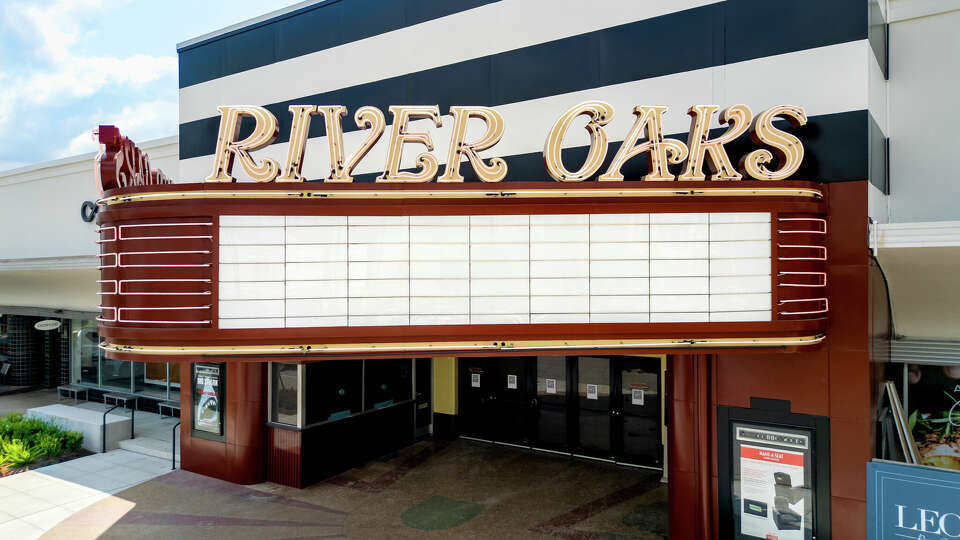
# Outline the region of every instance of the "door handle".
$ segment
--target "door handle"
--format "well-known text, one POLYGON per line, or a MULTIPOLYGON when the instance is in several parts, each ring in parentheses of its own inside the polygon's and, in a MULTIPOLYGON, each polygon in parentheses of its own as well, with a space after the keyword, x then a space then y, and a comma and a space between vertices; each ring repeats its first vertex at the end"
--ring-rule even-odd
POLYGON ((530 407, 536 408, 539 404, 539 402, 537 398, 532 398, 530 401, 530 407))

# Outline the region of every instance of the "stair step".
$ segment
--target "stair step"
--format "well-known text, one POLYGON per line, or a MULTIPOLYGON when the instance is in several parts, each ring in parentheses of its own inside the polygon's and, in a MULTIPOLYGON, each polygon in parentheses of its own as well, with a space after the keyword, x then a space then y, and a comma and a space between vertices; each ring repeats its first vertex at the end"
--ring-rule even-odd
MULTIPOLYGON (((122 449, 141 454, 164 459, 171 460, 171 445, 170 441, 140 437, 141 438, 129 439, 120 441, 119 445, 122 449)), ((180 455, 179 448, 177 448, 177 461, 180 462, 180 455)))

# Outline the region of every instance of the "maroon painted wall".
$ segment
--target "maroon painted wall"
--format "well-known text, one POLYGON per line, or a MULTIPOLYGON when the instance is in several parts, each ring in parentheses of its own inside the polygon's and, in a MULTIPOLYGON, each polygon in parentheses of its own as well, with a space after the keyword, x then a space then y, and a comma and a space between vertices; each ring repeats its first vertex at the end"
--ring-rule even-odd
MULTIPOLYGON (((870 348, 872 336, 870 296, 870 277, 867 218, 867 182, 861 181, 824 185, 828 190, 828 295, 830 302, 830 314, 825 341, 817 350, 787 354, 755 353, 716 354, 712 356, 713 389, 712 400, 714 405, 749 407, 751 396, 790 400, 792 412, 830 417, 832 520, 832 538, 852 539, 866 538, 866 464, 872 457, 872 399, 874 394, 870 348)), ((716 437, 716 414, 712 418, 712 471, 714 486, 717 478, 716 437)), ((716 509, 716 486, 712 494, 716 509)), ((677 536, 681 538, 703 538, 695 536, 677 536)), ((714 514, 714 535, 717 526, 714 514)))
POLYGON ((240 484, 251 484, 266 481, 265 431, 267 396, 266 363, 244 362, 231 363, 227 366, 226 383, 226 442, 208 440, 192 436, 190 430, 192 399, 190 384, 190 363, 180 363, 182 385, 181 390, 181 465, 182 469, 240 484))

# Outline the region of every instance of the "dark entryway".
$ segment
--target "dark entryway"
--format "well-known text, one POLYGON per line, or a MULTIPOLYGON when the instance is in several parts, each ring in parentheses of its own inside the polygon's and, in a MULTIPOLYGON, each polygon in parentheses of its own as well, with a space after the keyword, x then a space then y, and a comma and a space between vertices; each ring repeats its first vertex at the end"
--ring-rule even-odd
POLYGON ((459 383, 461 434, 465 437, 564 453, 634 465, 662 467, 661 382, 661 362, 659 358, 615 356, 577 357, 528 357, 460 358, 459 383))

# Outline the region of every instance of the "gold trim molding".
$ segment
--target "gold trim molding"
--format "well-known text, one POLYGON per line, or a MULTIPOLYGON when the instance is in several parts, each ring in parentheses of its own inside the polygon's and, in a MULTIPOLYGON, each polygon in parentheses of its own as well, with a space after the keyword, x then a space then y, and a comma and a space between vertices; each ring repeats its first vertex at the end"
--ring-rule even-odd
POLYGON ((712 187, 691 189, 649 188, 598 189, 531 189, 497 190, 482 189, 470 190, 339 190, 317 189, 277 190, 201 190, 135 193, 109 196, 98 200, 98 204, 110 206, 124 203, 154 201, 209 199, 240 200, 247 199, 356 199, 363 200, 386 199, 453 199, 540 198, 605 198, 680 197, 796 197, 808 199, 823 199, 823 192, 817 189, 805 188, 767 187, 741 188, 712 187))
POLYGON ((517 351, 583 349, 614 350, 621 349, 668 349, 790 347, 816 345, 826 339, 824 334, 806 336, 739 338, 640 339, 578 340, 532 340, 480 342, 470 341, 319 344, 255 345, 245 346, 144 346, 102 342, 99 347, 108 352, 160 356, 183 355, 219 356, 268 355, 303 355, 385 353, 472 351, 517 351))

